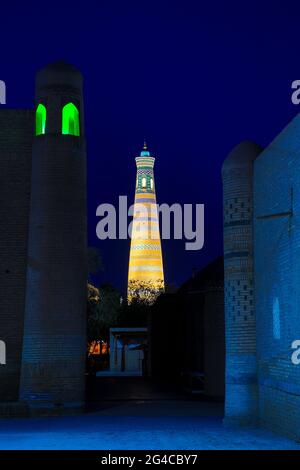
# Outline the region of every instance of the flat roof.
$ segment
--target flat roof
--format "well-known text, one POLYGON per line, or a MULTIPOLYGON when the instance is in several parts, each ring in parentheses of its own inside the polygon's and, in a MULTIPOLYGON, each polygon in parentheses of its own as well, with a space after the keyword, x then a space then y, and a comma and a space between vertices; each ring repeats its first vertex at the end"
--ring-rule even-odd
POLYGON ((148 328, 146 327, 141 327, 133 328, 129 327, 125 328, 121 327, 122 328, 113 327, 115 328, 110 328, 110 332, 143 332, 147 332, 148 330, 148 328))

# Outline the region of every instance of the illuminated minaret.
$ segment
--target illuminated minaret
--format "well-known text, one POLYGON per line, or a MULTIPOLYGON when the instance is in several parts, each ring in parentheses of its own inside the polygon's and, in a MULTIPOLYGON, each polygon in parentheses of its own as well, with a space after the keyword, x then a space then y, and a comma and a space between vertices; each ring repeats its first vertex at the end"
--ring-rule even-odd
POLYGON ((146 143, 144 144, 143 150, 136 159, 137 171, 134 210, 132 226, 131 245, 130 252, 128 282, 128 300, 131 301, 133 296, 137 295, 141 298, 146 300, 153 301, 159 293, 164 290, 164 277, 158 213, 156 202, 156 198, 153 167, 154 167, 155 158, 150 155, 146 143))
POLYGON ((30 213, 28 239, 28 255, 22 363, 20 387, 20 400, 26 403, 33 414, 58 414, 84 410, 85 393, 86 319, 86 160, 83 104, 83 78, 80 72, 72 66, 63 62, 54 62, 43 69, 37 74, 36 85, 36 132, 33 140, 30 213))

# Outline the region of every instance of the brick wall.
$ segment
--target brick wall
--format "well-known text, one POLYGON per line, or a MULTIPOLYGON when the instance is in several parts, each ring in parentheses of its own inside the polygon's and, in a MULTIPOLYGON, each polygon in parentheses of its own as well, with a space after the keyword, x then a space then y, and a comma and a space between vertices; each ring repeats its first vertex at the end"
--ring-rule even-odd
POLYGON ((7 350, 7 364, 0 366, 0 401, 13 401, 18 399, 24 312, 25 286, 27 251, 27 240, 30 193, 30 181, 34 114, 33 110, 18 110, 0 109, 0 222, 1 226, 0 233, 0 338, 6 342, 7 350))
POLYGON ((34 408, 82 407, 84 403, 85 351, 86 307, 86 221, 85 150, 82 142, 75 137, 67 135, 37 136, 33 151, 32 190, 29 239, 26 302, 20 399, 28 402, 34 408))
POLYGON ((300 137, 300 115, 298 115, 257 159, 254 165, 254 234, 255 288, 257 327, 257 345, 260 419, 263 425, 294 438, 300 438, 300 367, 291 363, 291 343, 296 339, 300 339, 300 137), (292 215, 288 214, 292 208, 292 215))

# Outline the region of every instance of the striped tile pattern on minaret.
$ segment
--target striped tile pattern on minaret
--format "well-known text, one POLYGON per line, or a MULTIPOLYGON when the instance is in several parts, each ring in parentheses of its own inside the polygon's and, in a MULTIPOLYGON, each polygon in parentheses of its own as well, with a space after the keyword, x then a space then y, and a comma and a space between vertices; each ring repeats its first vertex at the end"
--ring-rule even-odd
POLYGON ((130 287, 131 285, 140 283, 145 286, 145 283, 150 289, 161 291, 164 287, 164 277, 160 236, 158 212, 156 202, 156 198, 153 169, 155 160, 151 155, 145 142, 141 155, 136 158, 137 172, 135 197, 131 241, 128 280, 128 299, 132 294, 130 287))

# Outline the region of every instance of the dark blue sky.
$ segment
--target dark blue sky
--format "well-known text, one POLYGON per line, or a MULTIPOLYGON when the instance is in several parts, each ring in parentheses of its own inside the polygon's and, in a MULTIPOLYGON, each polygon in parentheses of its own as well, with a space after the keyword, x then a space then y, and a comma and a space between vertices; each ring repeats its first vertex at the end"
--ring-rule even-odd
POLYGON ((103 202, 115 203, 120 195, 128 195, 133 203, 135 180, 135 157, 140 150, 145 136, 156 159, 155 172, 158 202, 205 203, 205 246, 200 252, 184 251, 184 241, 163 241, 166 282, 179 284, 190 276, 193 268, 200 268, 222 252, 222 192, 220 171, 223 160, 232 147, 244 139, 252 139, 265 146, 299 110, 290 102, 291 82, 300 78, 299 42, 300 38, 300 2, 283 1, 204 2, 200 1, 113 0, 76 2, 62 1, 40 2, 11 0, 0 4, 0 43, 1 47, 0 78, 7 83, 7 107, 33 107, 35 71, 50 62, 62 59, 76 65, 85 77, 86 130, 88 146, 89 243, 102 251, 105 268, 97 282, 110 281, 123 290, 126 286, 129 245, 127 241, 98 241, 95 234, 97 206, 103 202))

